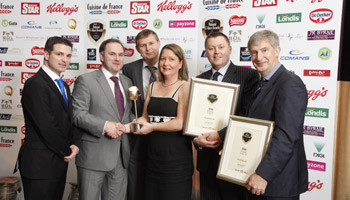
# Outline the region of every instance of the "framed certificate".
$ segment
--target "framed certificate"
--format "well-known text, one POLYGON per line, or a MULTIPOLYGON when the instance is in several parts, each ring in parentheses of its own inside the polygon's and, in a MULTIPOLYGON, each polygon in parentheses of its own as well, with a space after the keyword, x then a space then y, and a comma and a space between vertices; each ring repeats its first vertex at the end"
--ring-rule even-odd
POLYGON ((227 126, 231 115, 233 115, 235 111, 240 86, 237 84, 233 84, 209 80, 197 78, 192 78, 191 81, 190 94, 187 112, 185 127, 183 133, 185 135, 198 136, 206 132, 218 131, 227 126))
POLYGON ((223 150, 217 174, 217 178, 244 186, 246 186, 245 183, 251 174, 253 174, 264 156, 270 141, 273 131, 274 123, 275 122, 244 117, 235 116, 231 116, 227 130, 223 148, 223 150))

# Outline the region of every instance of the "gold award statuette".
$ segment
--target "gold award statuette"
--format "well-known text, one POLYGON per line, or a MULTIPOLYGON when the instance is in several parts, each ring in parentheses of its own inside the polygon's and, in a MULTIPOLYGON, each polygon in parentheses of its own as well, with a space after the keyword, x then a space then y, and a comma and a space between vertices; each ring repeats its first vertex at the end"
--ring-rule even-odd
MULTIPOLYGON (((135 115, 137 121, 138 118, 136 102, 138 98, 140 95, 140 93, 138 87, 134 86, 131 86, 128 90, 128 96, 130 100, 134 101, 135 115)), ((140 129, 140 124, 137 124, 136 121, 135 122, 131 124, 130 128, 131 130, 129 131, 134 132, 140 129)))

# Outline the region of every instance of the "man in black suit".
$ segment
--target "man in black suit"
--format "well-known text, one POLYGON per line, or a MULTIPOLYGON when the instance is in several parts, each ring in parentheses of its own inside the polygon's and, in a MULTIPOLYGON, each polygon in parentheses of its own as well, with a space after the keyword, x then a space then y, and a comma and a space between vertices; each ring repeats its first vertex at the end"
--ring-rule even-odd
POLYGON ((23 184, 24 196, 26 200, 36 200, 40 199, 61 200, 64 192, 68 162, 74 158, 79 150, 77 146, 72 143, 72 101, 69 87, 60 77, 62 72, 66 70, 69 65, 72 54, 72 43, 65 39, 58 37, 50 37, 45 44, 44 53, 44 64, 34 76, 30 78, 25 82, 21 101, 25 120, 26 136, 23 144, 20 149, 18 160, 19 168, 23 184))
MULTIPOLYGON (((205 48, 208 59, 213 68, 199 75, 198 78, 208 79, 237 84, 240 84, 240 88, 237 105, 236 112, 237 115, 243 115, 254 92, 255 86, 259 78, 257 71, 252 69, 234 65, 230 60, 230 55, 232 51, 232 48, 226 35, 220 32, 215 32, 208 36, 205 41, 205 48)), ((200 173, 200 200, 242 200, 246 190, 245 188, 216 178, 216 175, 220 159, 219 152, 222 146, 222 142, 225 138, 226 128, 222 130, 213 132, 205 133, 193 139, 193 141, 197 147, 197 168, 200 173)))
MULTIPOLYGON (((157 79, 157 68, 159 56, 160 42, 158 36, 153 30, 145 29, 138 33, 136 37, 136 50, 140 53, 142 58, 131 63, 127 64, 123 67, 123 74, 132 80, 133 84, 139 88, 141 95, 137 102, 137 110, 138 116, 142 116, 144 102, 146 97, 147 91, 149 84, 157 79)), ((128 200, 141 200, 145 197, 143 195, 144 181, 144 170, 146 154, 147 136, 145 135, 136 135, 132 134, 130 137, 130 142, 131 154, 128 175, 128 200)))
POLYGON ((267 199, 276 200, 298 200, 301 193, 306 192, 308 185, 308 176, 307 165, 303 141, 303 129, 304 117, 307 104, 307 91, 303 82, 299 77, 286 69, 279 61, 280 48, 278 35, 271 31, 265 30, 254 33, 250 38, 248 42, 248 48, 251 55, 253 64, 261 76, 261 80, 257 88, 256 93, 247 114, 248 117, 274 121, 275 125, 272 137, 266 153, 257 168, 254 174, 251 175, 247 181, 247 189, 250 190, 249 199, 254 199, 263 200, 267 199))

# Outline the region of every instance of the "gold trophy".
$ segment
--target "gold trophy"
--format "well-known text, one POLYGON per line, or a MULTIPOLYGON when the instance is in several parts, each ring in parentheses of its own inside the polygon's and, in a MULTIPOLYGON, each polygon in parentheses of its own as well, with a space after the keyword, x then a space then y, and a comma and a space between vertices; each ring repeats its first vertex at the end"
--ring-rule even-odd
POLYGON ((136 122, 138 118, 138 116, 136 102, 139 96, 141 95, 139 90, 138 87, 134 86, 131 86, 128 90, 128 96, 130 100, 134 101, 135 115, 136 119, 135 122, 131 123, 130 126, 131 132, 134 132, 140 129, 140 124, 137 124, 136 122))

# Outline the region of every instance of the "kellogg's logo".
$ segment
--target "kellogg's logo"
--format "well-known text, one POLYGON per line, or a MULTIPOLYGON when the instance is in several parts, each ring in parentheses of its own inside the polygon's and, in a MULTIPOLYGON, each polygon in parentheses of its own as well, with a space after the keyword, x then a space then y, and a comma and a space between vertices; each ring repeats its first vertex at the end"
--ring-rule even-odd
POLYGON ((131 1, 130 4, 130 14, 150 14, 150 1, 131 1))
POLYGON ((40 15, 40 3, 31 3, 25 2, 27 3, 21 3, 21 14, 24 15, 40 15))
POLYGON ((33 69, 35 69, 40 66, 40 61, 38 59, 30 58, 32 59, 27 59, 25 62, 25 64, 28 68, 33 69))
POLYGON ((330 77, 330 70, 309 70, 305 69, 304 72, 304 76, 310 76, 325 77, 330 77))
POLYGON ((277 6, 277 0, 253 0, 253 8, 260 7, 275 6, 277 6))
POLYGON ((312 22, 319 24, 327 22, 331 19, 332 19, 333 15, 333 11, 329 9, 324 8, 320 8, 315 10, 310 13, 309 17, 312 22))
POLYGON ((33 48, 32 46, 31 53, 33 55, 44 55, 44 48, 42 47, 34 46, 33 48))
POLYGON ((324 88, 323 86, 321 90, 308 90, 308 98, 312 100, 316 100, 319 96, 324 97, 327 95, 328 90, 326 88, 325 90, 325 86, 324 88))
POLYGON ((50 13, 56 12, 61 13, 63 13, 65 15, 70 15, 74 12, 77 12, 79 8, 77 5, 74 5, 74 7, 64 7, 64 3, 58 4, 54 3, 48 6, 47 7, 47 11, 45 12, 50 13))
POLYGON ((125 50, 125 55, 126 57, 130 57, 134 55, 134 49, 130 48, 124 48, 125 50))
POLYGON ((21 83, 24 84, 26 80, 27 80, 31 77, 35 75, 37 73, 31 72, 21 72, 21 83))
POLYGON ((234 15, 229 19, 229 23, 230 27, 235 26, 241 26, 245 24, 247 20, 247 17, 243 16, 240 16, 240 17, 236 15, 234 15))
POLYGON ((189 2, 186 4, 176 4, 176 0, 172 1, 170 1, 166 0, 166 1, 161 3, 157 5, 157 11, 163 12, 164 11, 175 11, 176 14, 180 13, 184 13, 186 10, 190 10, 192 8, 192 4, 193 3, 189 2))
POLYGON ((139 18, 132 21, 132 27, 136 29, 137 30, 141 30, 146 28, 148 24, 148 21, 145 19, 139 18))
POLYGON ((308 191, 310 192, 314 189, 318 190, 322 189, 324 183, 319 180, 318 180, 315 182, 309 181, 308 184, 308 191))

